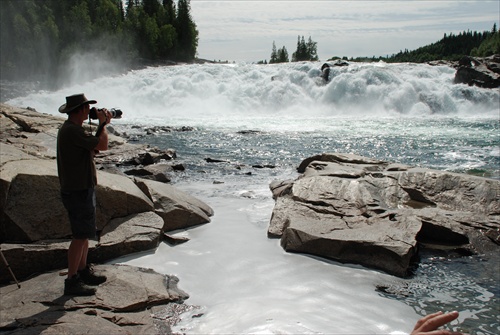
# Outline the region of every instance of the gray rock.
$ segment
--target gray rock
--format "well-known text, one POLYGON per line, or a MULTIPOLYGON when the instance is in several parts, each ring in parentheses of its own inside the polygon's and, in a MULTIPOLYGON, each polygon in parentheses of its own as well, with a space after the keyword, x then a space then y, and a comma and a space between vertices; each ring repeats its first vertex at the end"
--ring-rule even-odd
POLYGON ((0 167, 0 191, 3 196, 0 206, 2 210, 2 222, 0 226, 0 231, 4 234, 2 240, 14 242, 30 242, 44 239, 57 238, 65 238, 71 234, 67 220, 67 214, 60 198, 60 188, 55 161, 38 159, 10 161, 0 167))
POLYGON ((125 174, 142 178, 156 181, 166 183, 171 181, 171 178, 168 173, 174 171, 173 167, 167 164, 159 163, 160 164, 155 164, 142 167, 125 171, 125 174))
POLYGON ((145 250, 150 250, 156 248, 162 240, 163 232, 164 220, 159 216, 153 212, 145 212, 131 215, 127 217, 113 219, 104 227, 101 233, 99 242, 96 246, 97 250, 90 255, 91 262, 103 262, 121 256, 145 250))
POLYGON ((459 65, 454 80, 455 83, 464 83, 469 85, 473 85, 485 88, 496 88, 500 87, 500 72, 499 68, 500 60, 500 55, 497 55, 481 59, 465 56, 459 61, 459 65))
POLYGON ((276 201, 268 230, 269 237, 280 237, 283 248, 288 251, 309 253, 347 263, 353 263, 385 271, 398 276, 407 276, 413 258, 417 253, 419 243, 449 245, 475 252, 496 251, 495 233, 500 227, 499 217, 500 209, 500 181, 467 175, 403 166, 357 156, 342 154, 324 154, 305 159, 298 169, 304 173, 296 181, 273 182, 270 186, 276 201))
MULTIPOLYGON (((56 164, 54 160, 38 160, 22 160, 8 162, 0 167, 0 193, 6 197, 0 206, 4 215, 1 227, 1 231, 5 234, 3 240, 18 242, 29 242, 46 239, 66 238, 71 234, 66 211, 60 198, 60 188, 56 164)), ((98 171, 98 185, 96 189, 97 199, 97 225, 100 230, 110 219, 153 210, 153 204, 129 178, 117 175, 98 171)))
MULTIPOLYGON (((152 211, 143 213, 133 214, 127 217, 113 219, 102 230, 99 241, 89 240, 89 253, 88 258, 90 262, 105 262, 123 255, 131 254, 142 251, 155 249, 163 239, 163 219, 152 211)), ((67 264, 67 252, 71 239, 61 239, 42 240, 31 243, 5 243, 0 245, 2 251, 16 277, 21 279, 50 270, 66 268, 67 264)), ((2 263, 0 267, 2 271, 0 279, 5 282, 12 279, 2 263)))
POLYGON ((98 230, 106 224, 112 219, 128 216, 132 214, 151 211, 155 208, 153 203, 130 178, 119 175, 99 171, 97 176, 98 180, 98 185, 96 189, 97 207, 97 220, 98 230))
POLYGON ((136 182, 143 192, 148 195, 155 205, 155 212, 163 218, 165 223, 164 230, 169 231, 198 225, 210 222, 210 216, 213 216, 213 209, 201 201, 170 185, 154 181, 139 179, 136 182))
POLYGON ((157 334, 161 328, 168 333, 173 323, 168 323, 168 316, 161 319, 155 317, 159 312, 169 310, 171 305, 181 304, 189 296, 178 288, 178 279, 174 276, 162 275, 152 270, 122 265, 100 265, 95 268, 107 276, 107 281, 97 287, 96 295, 88 297, 72 297, 63 295, 65 277, 60 276, 58 272, 46 273, 21 283, 21 289, 14 285, 6 286, 0 288, 2 299, 0 310, 2 317, 0 321, 0 331, 6 331, 10 334, 74 334, 81 333, 83 329, 87 334, 157 334))
POLYGON ((125 143, 122 138, 120 142, 115 142, 111 150, 101 152, 95 159, 96 164, 107 164, 111 162, 122 165, 135 166, 143 165, 144 166, 158 163, 162 160, 171 160, 177 157, 174 149, 170 149, 162 151, 155 147, 150 147, 146 145, 140 145, 125 143))
POLYGON ((317 155, 307 158, 302 161, 297 169, 298 173, 303 173, 312 161, 331 162, 351 164, 366 165, 370 164, 370 166, 377 165, 387 165, 387 163, 383 161, 372 159, 370 158, 352 154, 340 153, 325 153, 323 154, 317 155))

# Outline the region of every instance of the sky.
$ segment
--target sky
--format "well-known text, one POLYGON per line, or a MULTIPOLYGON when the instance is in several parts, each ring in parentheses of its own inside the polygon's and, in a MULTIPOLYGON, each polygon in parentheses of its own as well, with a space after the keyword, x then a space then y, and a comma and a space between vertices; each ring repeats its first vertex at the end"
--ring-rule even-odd
POLYGON ((480 0, 476 1, 456 0, 441 1, 437 0, 394 0, 390 1, 362 0, 341 1, 333 0, 279 0, 271 1, 229 0, 225 1, 205 0, 191 0, 191 14, 199 32, 198 51, 198 58, 217 61, 254 62, 269 60, 274 42, 278 50, 285 46, 290 56, 296 51, 298 36, 304 36, 306 42, 310 36, 316 42, 319 59, 326 60, 334 56, 344 57, 385 56, 395 54, 402 50, 412 50, 439 41, 445 34, 457 34, 464 31, 490 31, 495 23, 499 26, 500 14, 500 0, 480 0))

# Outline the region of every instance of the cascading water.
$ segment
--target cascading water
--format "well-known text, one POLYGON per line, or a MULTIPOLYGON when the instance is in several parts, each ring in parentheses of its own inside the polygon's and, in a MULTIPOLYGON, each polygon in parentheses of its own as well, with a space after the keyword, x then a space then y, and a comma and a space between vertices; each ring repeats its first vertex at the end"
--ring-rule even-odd
POLYGON ((355 266, 343 265, 309 256, 284 253, 276 240, 267 239, 266 231, 274 203, 268 188, 269 181, 298 177, 294 169, 302 159, 323 152, 346 152, 413 165, 500 178, 500 160, 499 91, 453 84, 455 71, 452 67, 415 64, 355 63, 345 67, 331 67, 330 80, 325 83, 319 76, 322 63, 290 63, 270 65, 242 64, 211 64, 145 68, 120 75, 103 77, 84 83, 71 83, 56 92, 40 91, 6 101, 11 105, 34 108, 40 112, 58 115, 57 109, 67 95, 84 92, 88 98, 98 100, 98 107, 120 107, 124 113, 122 120, 112 120, 115 128, 140 142, 177 150, 178 160, 187 166, 186 171, 173 175, 176 186, 200 198, 215 209, 212 223, 179 233, 190 236, 190 242, 173 247, 163 244, 155 251, 118 260, 129 264, 151 267, 162 273, 175 274, 180 278, 180 286, 192 296, 187 303, 201 306, 185 317, 175 330, 187 333, 263 333, 284 334, 310 333, 385 334, 409 331, 418 316, 441 309, 461 311, 460 321, 451 328, 465 330, 472 334, 495 334, 500 332, 498 274, 498 262, 477 256, 452 260, 430 256, 423 260, 415 278, 404 280, 355 266), (193 131, 159 133, 148 136, 138 126, 193 126, 193 131), (375 287, 380 284, 398 287, 395 294, 377 292, 375 287), (219 159, 229 163, 207 163, 206 157, 219 159))
POLYGON ((498 116, 499 91, 453 84, 455 70, 451 67, 416 64, 357 63, 343 67, 332 67, 329 83, 324 84, 319 77, 321 63, 291 63, 270 65, 240 64, 217 65, 211 64, 146 68, 113 77, 106 77, 82 84, 70 84, 67 88, 54 92, 37 92, 26 97, 10 100, 14 104, 36 103, 40 112, 57 113, 57 106, 61 104, 61 97, 79 90, 96 99, 101 105, 106 107, 119 106, 126 111, 129 122, 133 120, 166 122, 199 119, 201 124, 208 119, 235 119, 261 117, 373 117, 394 117, 405 116, 416 117, 428 115, 474 117, 486 116, 493 117, 498 116))

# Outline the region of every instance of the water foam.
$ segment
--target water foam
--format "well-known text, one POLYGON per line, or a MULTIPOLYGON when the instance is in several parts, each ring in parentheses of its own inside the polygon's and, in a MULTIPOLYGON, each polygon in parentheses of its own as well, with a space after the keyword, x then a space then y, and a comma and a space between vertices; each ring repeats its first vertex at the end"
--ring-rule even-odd
POLYGON ((345 67, 332 67, 329 83, 323 84, 318 76, 321 63, 290 63, 273 65, 235 64, 228 66, 214 64, 155 67, 132 71, 122 75, 103 77, 54 92, 38 92, 11 100, 6 103, 23 107, 31 106, 44 113, 57 114, 57 109, 64 101, 65 96, 83 91, 89 98, 96 99, 101 107, 121 107, 127 119, 155 123, 176 123, 199 120, 201 124, 215 119, 217 124, 244 119, 274 117, 286 118, 329 117, 395 117, 448 116, 452 115, 465 117, 498 116, 500 95, 498 91, 453 84, 454 69, 446 66, 432 66, 420 64, 355 64, 345 67))

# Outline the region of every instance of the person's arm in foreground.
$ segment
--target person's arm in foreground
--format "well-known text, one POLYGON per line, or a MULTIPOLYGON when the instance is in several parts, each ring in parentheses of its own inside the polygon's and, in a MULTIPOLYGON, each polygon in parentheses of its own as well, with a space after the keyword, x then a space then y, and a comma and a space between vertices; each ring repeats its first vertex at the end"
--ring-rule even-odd
POLYGON ((439 312, 428 315, 418 320, 411 335, 466 335, 459 332, 454 332, 447 330, 439 330, 438 328, 458 318, 459 313, 455 311, 448 313, 439 312))
POLYGON ((97 111, 97 116, 99 120, 99 124, 100 124, 97 132, 100 134, 96 134, 99 138, 99 142, 95 148, 95 150, 102 151, 107 150, 108 148, 108 135, 106 127, 106 125, 110 123, 112 117, 110 112, 106 109, 102 109, 97 111), (99 131, 99 128, 103 128, 101 129, 99 131))

